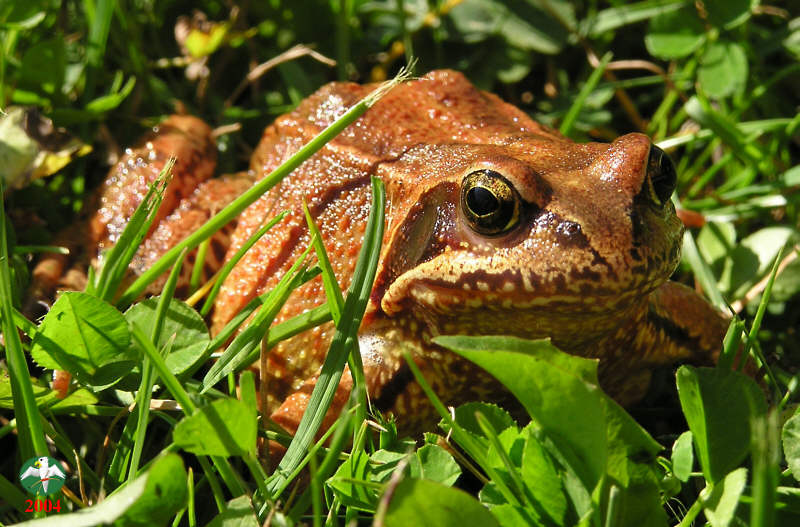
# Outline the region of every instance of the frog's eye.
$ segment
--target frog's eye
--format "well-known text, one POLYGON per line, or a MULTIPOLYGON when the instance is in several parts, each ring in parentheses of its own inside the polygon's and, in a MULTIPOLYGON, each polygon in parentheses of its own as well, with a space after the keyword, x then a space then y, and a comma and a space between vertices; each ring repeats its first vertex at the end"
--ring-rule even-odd
POLYGON ((511 184, 500 174, 491 170, 478 170, 467 175, 462 182, 461 199, 461 206, 464 214, 472 229, 479 233, 486 235, 500 235, 511 229, 519 222, 520 210, 520 200, 519 196, 511 184))
POLYGON ((676 187, 677 179, 677 175, 675 167, 669 156, 661 149, 654 145, 651 148, 647 166, 647 177, 650 195, 654 202, 660 206, 664 206, 669 200, 676 187))

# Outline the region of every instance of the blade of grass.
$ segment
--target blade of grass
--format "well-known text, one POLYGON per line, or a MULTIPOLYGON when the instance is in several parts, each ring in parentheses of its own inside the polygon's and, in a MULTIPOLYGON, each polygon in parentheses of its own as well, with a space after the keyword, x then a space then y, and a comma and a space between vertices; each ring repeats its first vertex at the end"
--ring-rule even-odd
MULTIPOLYGON (((186 509, 187 519, 189 527, 196 527, 195 499, 195 488, 193 470, 192 466, 187 468, 187 505, 186 509)), ((181 517, 176 517, 176 521, 172 524, 176 527, 180 524, 181 517)))
MULTIPOLYGON (((132 336, 136 342, 145 352, 166 389, 181 406, 183 413, 188 416, 196 412, 197 408, 183 387, 167 366, 162 356, 139 327, 133 323, 131 330, 132 336)), ((228 461, 223 456, 209 456, 232 495, 237 496, 244 494, 245 490, 228 461)))
POLYGON ((507 485, 503 479, 499 478, 493 481, 499 486, 503 481, 502 485, 507 487, 508 492, 513 493, 517 500, 522 506, 531 507, 532 505, 528 500, 524 491, 525 485, 518 470, 513 464, 501 442, 496 431, 482 412, 476 412, 475 415, 477 422, 487 438, 496 451, 510 477, 513 488, 507 485))
POLYGON ((723 349, 718 360, 717 367, 728 370, 732 369, 736 356, 741 344, 744 328, 744 324, 738 317, 734 317, 730 324, 723 341, 723 349))
MULTIPOLYGON (((325 456, 316 471, 311 472, 312 478, 318 481, 320 485, 335 471, 340 462, 340 455, 344 448, 350 425, 353 420, 353 412, 351 408, 345 407, 341 412, 339 417, 333 427, 335 429, 325 456)), ((301 515, 305 513, 309 506, 312 498, 311 493, 315 491, 312 486, 299 498, 288 513, 288 516, 298 522, 301 515)), ((314 447, 308 453, 315 452, 314 447)), ((352 396, 349 402, 353 402, 352 396)))
POLYGON ((752 438, 752 457, 753 461, 752 490, 751 520, 750 525, 762 527, 770 527, 775 525, 776 497, 780 471, 779 466, 781 457, 780 452, 780 430, 778 412, 773 409, 765 416, 760 416, 754 420, 752 438))
POLYGON ((699 93, 686 106, 687 114, 705 127, 710 129, 730 147, 742 161, 757 166, 762 159, 764 155, 759 149, 735 124, 724 115, 713 108, 710 101, 699 93))
POLYGON ((224 208, 197 230, 168 251, 132 284, 123 294, 118 303, 122 306, 129 304, 144 291, 146 287, 172 265, 184 248, 192 249, 237 216, 246 208, 316 152, 364 113, 392 88, 407 79, 409 75, 408 70, 402 70, 395 78, 382 84, 318 134, 318 135, 281 165, 224 208))
POLYGON ((472 436, 459 425, 435 393, 412 358, 410 353, 406 351, 404 357, 416 381, 436 410, 450 429, 454 440, 486 473, 491 481, 495 482, 498 490, 510 504, 521 507, 522 505, 515 493, 509 489, 504 480, 487 459, 487 454, 472 436))
POLYGON ((22 459, 27 459, 35 455, 42 456, 47 455, 48 451, 40 415, 35 399, 26 360, 17 328, 14 322, 13 293, 9 263, 9 256, 6 221, 3 181, 0 177, 0 315, 2 315, 2 330, 4 338, 5 352, 8 367, 15 415, 18 423, 18 442, 22 459))
MULTIPOLYGON (((269 349, 278 342, 291 337, 306 330, 331 320, 329 306, 324 304, 283 322, 269 329, 265 349, 269 349)), ((190 378, 205 362, 211 355, 213 351, 224 345, 238 328, 249 316, 256 309, 264 302, 271 292, 268 292, 254 299, 233 319, 223 329, 209 344, 203 354, 178 378, 190 378)), ((255 362, 259 356, 260 350, 255 348, 241 363, 233 372, 237 372, 255 362)), ((316 275, 313 268, 304 272, 303 279, 311 279, 316 275)))
POLYGON ((279 342, 326 322, 331 321, 329 306, 325 304, 317 307, 305 313, 300 314, 269 329, 262 348, 255 347, 246 356, 242 355, 226 359, 225 367, 216 375, 221 379, 226 374, 237 373, 255 363, 258 359, 262 349, 269 350, 279 342))
POLYGON ((284 275, 274 289, 270 293, 251 321, 245 329, 237 335, 219 359, 211 368, 204 377, 201 385, 200 394, 204 393, 211 388, 227 375, 233 372, 243 359, 259 348, 259 344, 275 317, 288 299, 291 292, 304 282, 305 269, 303 264, 311 248, 310 244, 284 275))
POLYGON ((688 230, 684 233, 683 242, 683 254, 691 267, 700 285, 712 304, 720 311, 726 312, 728 304, 720 292, 712 272, 700 254, 692 234, 688 230))
MULTIPOLYGON (((128 474, 128 481, 132 481, 137 475, 149 419, 150 403, 154 381, 153 376, 153 369, 148 359, 144 358, 142 362, 142 376, 139 389, 137 393, 137 403, 135 409, 136 431, 128 474)), ((180 274, 186 251, 184 250, 181 258, 176 262, 164 287, 158 301, 155 314, 155 321, 150 336, 151 342, 155 345, 159 342, 163 327, 168 307, 173 297, 180 274)), ((134 420, 133 412, 128 420, 134 420)))
MULTIPOLYGON (((739 132, 746 134, 776 132, 784 132, 788 126, 792 124, 793 119, 787 118, 775 118, 762 120, 737 123, 735 127, 739 132)), ((700 140, 717 137, 714 131, 708 128, 704 128, 696 132, 686 133, 679 132, 678 135, 658 141, 656 145, 668 152, 678 146, 691 143, 700 140)))
POLYGON ((197 253, 190 278, 190 290, 193 294, 199 287, 202 279, 202 274, 208 249, 210 244, 210 237, 199 244, 197 253))
POLYGON ((200 311, 201 316, 206 316, 210 311, 223 283, 234 267, 241 259, 244 255, 263 235, 275 225, 284 219, 289 211, 283 211, 261 227, 251 236, 246 241, 228 261, 223 266, 217 274, 214 285, 208 295, 205 302, 200 311))
POLYGON ((612 52, 607 52, 601 59, 597 66, 578 93, 569 109, 565 115, 559 128, 559 131, 566 136, 570 134, 574 125, 578 115, 590 93, 595 89, 601 78, 609 62, 613 56, 612 52))
POLYGON ((671 12, 681 8, 685 3, 680 0, 647 0, 604 9, 588 20, 592 24, 587 29, 589 36, 596 37, 614 30, 618 28, 651 18, 660 14, 671 12))
POLYGON ((83 4, 89 28, 86 55, 87 65, 86 78, 82 101, 87 102, 93 99, 96 80, 96 73, 102 68, 105 51, 115 4, 116 0, 97 0, 96 4, 89 0, 84 0, 83 4))
POLYGON ((149 187, 147 192, 141 202, 137 207, 112 249, 104 255, 102 266, 92 292, 87 287, 87 292, 93 293, 103 300, 112 301, 132 259, 154 220, 163 198, 164 192, 171 179, 175 158, 170 158, 156 179, 149 187))
POLYGON ((755 315, 749 332, 745 350, 746 354, 751 352, 755 354, 761 366, 765 371, 770 384, 774 392, 775 398, 779 401, 782 396, 779 384, 772 370, 767 363, 759 347, 753 345, 756 341, 767 306, 778 270, 783 257, 785 246, 779 250, 776 257, 767 283, 762 294, 762 297, 755 315))
POLYGON ((12 483, 1 474, 0 475, 0 496, 6 504, 15 508, 21 514, 25 515, 25 503, 28 496, 20 490, 17 484, 12 483))
MULTIPOLYGON (((252 477, 255 481, 262 498, 266 501, 269 497, 266 486, 268 476, 262 465, 258 460, 256 448, 255 448, 242 457, 244 461, 251 473, 252 477)), ((255 384, 255 377, 253 371, 246 371, 241 375, 239 384, 241 401, 245 403, 251 410, 254 416, 258 416, 257 398, 255 384)))
MULTIPOLYGON (((345 437, 349 429, 352 419, 353 408, 345 408, 340 415, 340 418, 335 421, 308 450, 307 454, 303 457, 295 469, 285 477, 281 476, 277 472, 273 473, 268 482, 268 487, 273 480, 281 479, 276 488, 273 495, 278 496, 282 494, 293 480, 304 470, 310 459, 310 455, 319 451, 332 435, 340 433, 345 437)), ((330 467, 331 471, 334 469, 336 464, 340 459, 337 453, 333 460, 333 466, 330 467)), ((293 508, 290 498, 286 503, 293 508)), ((259 513, 262 516, 265 505, 259 513)), ((335 508, 331 506, 331 511, 335 508)))
MULTIPOLYGON (((307 205, 304 200, 303 207, 309 231, 315 240, 314 247, 322 273, 323 285, 327 300, 330 307, 331 315, 335 325, 339 325, 341 318, 341 312, 344 300, 324 244, 321 234, 312 217, 307 205)), ((360 352, 357 340, 355 340, 353 346, 349 351, 348 363, 352 377, 354 390, 359 389, 354 393, 361 394, 363 400, 357 401, 356 412, 356 420, 360 422, 366 418, 367 397, 366 392, 366 384, 360 352)))
POLYGON ((16 255, 23 255, 35 253, 51 253, 63 255, 68 255, 69 251, 67 248, 59 246, 43 245, 16 245, 12 252, 16 255))
POLYGON ((362 245, 354 272, 351 287, 344 304, 339 327, 337 328, 317 381, 295 435, 286 453, 276 469, 274 478, 268 487, 274 496, 278 488, 284 485, 287 477, 299 464, 317 432, 338 387, 348 354, 348 340, 356 341, 356 334, 367 305, 377 269, 384 227, 385 190, 382 182, 373 176, 372 181, 372 204, 362 245))

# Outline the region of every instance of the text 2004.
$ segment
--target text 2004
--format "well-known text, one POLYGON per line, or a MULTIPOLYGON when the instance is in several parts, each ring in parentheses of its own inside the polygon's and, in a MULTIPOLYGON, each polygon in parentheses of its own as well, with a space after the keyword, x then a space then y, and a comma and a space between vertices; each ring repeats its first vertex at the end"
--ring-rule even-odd
POLYGON ((27 506, 24 512, 60 512, 61 510, 60 499, 54 501, 49 499, 42 500, 38 499, 34 500, 30 499, 25 500, 27 506))

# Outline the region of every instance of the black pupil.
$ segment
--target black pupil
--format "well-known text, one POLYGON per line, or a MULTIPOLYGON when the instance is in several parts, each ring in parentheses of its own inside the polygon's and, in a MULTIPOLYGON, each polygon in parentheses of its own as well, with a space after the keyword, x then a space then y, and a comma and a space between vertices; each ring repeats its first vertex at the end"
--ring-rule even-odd
POLYGON ((484 216, 492 213, 498 210, 500 204, 498 200, 492 192, 482 187, 474 187, 467 192, 467 204, 472 212, 478 216, 484 216))

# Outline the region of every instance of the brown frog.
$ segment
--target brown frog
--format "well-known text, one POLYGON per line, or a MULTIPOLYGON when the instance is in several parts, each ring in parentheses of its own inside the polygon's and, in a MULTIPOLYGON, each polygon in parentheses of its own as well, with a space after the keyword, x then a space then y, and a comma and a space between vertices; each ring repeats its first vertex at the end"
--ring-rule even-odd
MULTIPOLYGON (((404 430, 417 430, 434 416, 399 353, 410 349, 417 364, 446 403, 503 398, 504 392, 489 375, 430 341, 437 334, 510 335, 527 338, 550 337, 559 349, 599 360, 603 387, 623 405, 642 397, 653 368, 681 360, 709 363, 714 361, 726 327, 724 319, 694 291, 667 279, 678 263, 683 228, 669 199, 677 181, 674 167, 666 154, 642 134, 627 134, 610 143, 578 144, 531 120, 524 112, 471 85, 459 72, 436 71, 394 89, 357 121, 242 214, 232 234, 216 237, 208 272, 236 250, 267 218, 287 209, 291 214, 250 250, 225 281, 213 311, 213 331, 217 331, 255 296, 273 287, 310 241, 301 206, 305 199, 322 233, 342 290, 349 286, 369 211, 372 175, 382 178, 387 190, 386 227, 377 277, 360 333, 360 346, 372 402, 381 410, 394 409, 404 430)), ((332 82, 266 129, 251 161, 249 176, 204 181, 211 173, 211 130, 192 117, 173 117, 140 150, 130 151, 106 182, 91 231, 100 246, 109 245, 168 155, 179 155, 175 175, 160 222, 136 258, 140 270, 248 185, 250 178, 263 178, 374 87, 332 82)), ((288 340, 269 351, 264 379, 268 382, 269 407, 277 421, 292 429, 299 421, 334 330, 330 322, 288 340)), ((284 320, 326 301, 320 278, 295 291, 278 318, 284 320)), ((343 376, 339 402, 349 386, 349 375, 343 376)))

